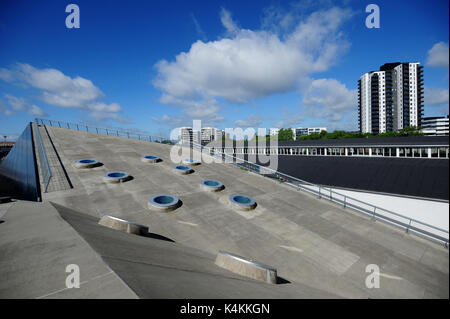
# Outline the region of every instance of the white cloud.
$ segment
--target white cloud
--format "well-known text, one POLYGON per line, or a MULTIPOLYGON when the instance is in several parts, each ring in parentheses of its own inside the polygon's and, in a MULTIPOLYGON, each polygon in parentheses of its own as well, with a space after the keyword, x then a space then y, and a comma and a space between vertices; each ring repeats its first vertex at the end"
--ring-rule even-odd
POLYGON ((159 74, 152 83, 163 92, 160 102, 184 107, 185 112, 194 115, 205 113, 211 116, 218 113, 220 108, 215 99, 222 98, 231 103, 246 103, 253 99, 266 97, 272 94, 288 92, 307 86, 311 82, 310 75, 327 70, 338 61, 339 56, 348 49, 349 44, 345 39, 340 29, 342 25, 352 14, 349 10, 334 8, 328 10, 315 12, 294 27, 292 32, 281 37, 272 31, 262 30, 253 31, 239 28, 227 10, 223 9, 220 14, 222 23, 230 37, 208 42, 197 41, 193 43, 189 51, 178 54, 173 62, 162 60, 155 65, 159 74))
POLYGON ((427 105, 431 105, 448 104, 449 102, 449 89, 433 88, 425 87, 424 92, 424 103, 427 105))
POLYGON ((31 115, 36 116, 44 117, 48 115, 39 107, 33 104, 34 105, 31 105, 27 112, 31 115))
POLYGON ((191 13, 191 18, 193 21, 196 31, 200 38, 204 41, 208 40, 207 39, 205 32, 204 32, 199 23, 195 17, 194 14, 191 13))
POLYGON ((231 17, 231 13, 227 10, 223 8, 221 8, 220 17, 221 22, 227 31, 227 32, 229 35, 233 35, 237 33, 239 30, 238 26, 237 25, 233 20, 231 17))
MULTIPOLYGON (((28 113, 29 115, 45 117, 47 115, 41 108, 34 104, 31 104, 28 102, 23 98, 18 98, 9 94, 5 94, 5 98, 7 99, 8 103, 14 111, 24 111, 28 113)), ((13 114, 13 112, 7 109, 5 109, 3 113, 7 115, 9 115, 13 114)))
POLYGON ((2 80, 6 82, 12 82, 14 80, 14 76, 12 72, 7 69, 3 68, 0 68, 0 80, 2 80))
POLYGON ((84 107, 85 104, 96 100, 104 95, 98 87, 97 87, 89 80, 78 76, 74 78, 72 78, 55 69, 39 69, 27 64, 18 64, 17 71, 16 73, 18 78, 28 84, 43 91, 43 100, 49 104, 64 107, 84 107))
POLYGON ((17 111, 26 109, 28 104, 23 98, 18 98, 14 96, 7 94, 5 94, 5 98, 6 98, 9 104, 12 108, 12 109, 17 111))
POLYGON ((307 90, 304 92, 302 101, 308 113, 312 116, 319 118, 323 118, 331 122, 336 122, 341 120, 345 116, 347 112, 357 109, 357 90, 350 90, 342 83, 334 79, 319 79, 317 80, 313 80, 307 90))
MULTIPOLYGON (((89 80, 79 76, 71 77, 56 69, 47 68, 43 69, 36 68, 28 64, 19 64, 9 70, 4 68, 0 69, 0 79, 8 82, 12 82, 16 81, 41 91, 41 100, 51 105, 69 108, 81 108, 89 111, 89 115, 94 119, 99 120, 111 119, 123 123, 129 123, 130 121, 117 114, 123 110, 118 103, 107 104, 99 101, 100 98, 104 97, 104 93, 89 80)), ((36 105, 28 105, 23 98, 18 98, 12 97, 7 99, 14 110, 26 110, 30 114, 38 116, 45 116, 45 112, 36 105)))
POLYGON ((262 117, 258 115, 251 115, 244 119, 240 119, 235 121, 235 124, 239 127, 252 127, 256 129, 262 122, 262 117))
POLYGON ((449 44, 441 41, 433 45, 433 47, 428 51, 428 55, 426 63, 428 66, 435 67, 441 67, 447 69, 449 68, 449 44))
POLYGON ((117 103, 112 103, 109 105, 104 103, 98 102, 96 103, 95 103, 87 105, 87 108, 92 111, 101 112, 120 112, 121 110, 121 108, 119 104, 117 103))

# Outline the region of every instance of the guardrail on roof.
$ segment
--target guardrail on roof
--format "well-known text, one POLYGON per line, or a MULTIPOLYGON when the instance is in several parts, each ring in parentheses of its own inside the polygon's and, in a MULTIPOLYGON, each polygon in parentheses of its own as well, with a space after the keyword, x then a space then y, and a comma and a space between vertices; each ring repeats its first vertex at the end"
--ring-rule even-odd
MULTIPOLYGON (((241 168, 245 168, 253 172, 266 177, 276 178, 280 182, 293 187, 298 190, 302 190, 341 205, 345 208, 350 208, 360 213, 370 216, 374 220, 379 219, 391 224, 405 229, 407 233, 410 231, 442 243, 448 248, 449 242, 449 231, 391 211, 334 191, 330 188, 308 182, 260 165, 250 162, 238 157, 218 151, 213 151, 212 148, 192 142, 185 146, 199 149, 202 153, 205 149, 212 156, 220 157, 224 162, 226 158, 231 159, 231 163, 241 168), (266 175, 264 172, 270 172, 266 175)), ((124 130, 116 130, 96 127, 59 121, 54 121, 42 119, 36 119, 37 123, 46 124, 52 126, 96 133, 109 135, 151 142, 163 143, 166 141, 174 142, 164 138, 132 132, 124 130)))
POLYGON ((340 193, 322 185, 317 185, 277 171, 264 166, 253 163, 241 158, 218 151, 214 151, 211 147, 201 145, 196 143, 192 143, 192 147, 203 152, 206 150, 209 154, 220 158, 224 161, 228 158, 232 164, 266 177, 276 178, 280 182, 295 188, 318 196, 319 197, 352 209, 358 212, 369 216, 374 220, 378 219, 405 229, 407 233, 411 231, 442 243, 448 248, 449 242, 449 231, 426 223, 391 211, 340 193))
POLYGON ((73 130, 89 132, 98 134, 102 134, 110 136, 125 137, 125 138, 134 139, 151 142, 171 144, 175 144, 175 141, 159 136, 150 135, 142 133, 138 133, 130 131, 107 128, 103 128, 81 124, 43 119, 37 119, 36 120, 38 124, 47 125, 55 127, 71 129, 73 130))
POLYGON ((36 118, 34 123, 33 121, 33 128, 35 132, 36 142, 36 148, 38 153, 41 175, 45 193, 47 192, 48 186, 53 175, 49 164, 48 159, 42 138, 39 128, 38 120, 36 118))

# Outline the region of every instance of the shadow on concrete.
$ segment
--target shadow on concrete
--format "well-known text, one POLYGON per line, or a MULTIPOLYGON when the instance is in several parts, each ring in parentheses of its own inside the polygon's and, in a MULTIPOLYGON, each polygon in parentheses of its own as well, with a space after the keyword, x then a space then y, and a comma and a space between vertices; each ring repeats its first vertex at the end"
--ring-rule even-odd
POLYGON ((128 177, 121 182, 122 183, 128 182, 134 180, 134 177, 130 175, 128 177))
POLYGON ((183 202, 180 198, 179 201, 176 207, 174 208, 176 209, 180 208, 183 204, 183 202))
POLYGON ((175 241, 169 238, 158 234, 147 232, 145 233, 141 233, 141 236, 154 239, 162 240, 175 243, 175 241))
POLYGON ((291 283, 291 282, 281 277, 277 276, 277 280, 276 284, 287 284, 291 283))
POLYGON ((4 220, 0 220, 0 224, 4 223, 4 220))

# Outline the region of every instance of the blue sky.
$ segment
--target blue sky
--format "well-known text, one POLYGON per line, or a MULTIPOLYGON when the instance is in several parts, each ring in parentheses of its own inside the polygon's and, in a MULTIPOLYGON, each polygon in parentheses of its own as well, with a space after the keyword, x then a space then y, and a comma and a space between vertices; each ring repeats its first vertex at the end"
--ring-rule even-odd
POLYGON ((203 124, 222 128, 242 126, 262 127, 325 126, 332 129, 357 130, 357 81, 363 73, 377 69, 386 62, 419 62, 424 65, 425 103, 425 116, 448 115, 449 77, 448 54, 449 31, 448 1, 174 1, 37 1, 5 0, 0 2, 0 135, 18 136, 27 123, 37 116, 57 120, 89 123, 105 127, 135 128, 154 134, 167 136, 172 128, 192 124, 192 119, 201 119, 203 124), (67 29, 65 23, 66 5, 76 3, 80 9, 80 29, 67 29), (380 29, 365 28, 366 6, 375 2, 380 8, 380 29))

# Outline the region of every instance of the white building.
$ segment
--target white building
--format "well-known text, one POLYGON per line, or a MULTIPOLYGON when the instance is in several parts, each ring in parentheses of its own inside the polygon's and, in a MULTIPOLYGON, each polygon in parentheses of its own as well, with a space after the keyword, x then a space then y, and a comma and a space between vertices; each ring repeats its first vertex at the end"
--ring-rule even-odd
MULTIPOLYGON (((313 133, 319 133, 322 131, 327 131, 327 127, 309 127, 311 128, 305 127, 300 127, 296 128, 291 128, 291 129, 293 133, 293 140, 295 140, 299 137, 301 136, 305 136, 309 135, 313 133)), ((279 128, 271 128, 269 132, 270 136, 278 135, 280 130, 279 128)))
POLYGON ((360 132, 365 133, 372 133, 376 134, 391 131, 397 131, 410 126, 421 126, 423 107, 423 67, 417 63, 387 63, 380 67, 380 71, 374 71, 363 74, 358 82, 358 98, 359 122, 360 132))
POLYGON ((325 127, 316 127, 304 128, 301 127, 297 128, 292 128, 293 135, 293 139, 295 140, 300 137, 303 136, 311 135, 313 133, 319 133, 322 131, 327 131, 327 128, 325 127))
POLYGON ((179 130, 179 138, 181 143, 184 144, 191 144, 193 141, 193 131, 191 127, 180 127, 179 130))
POLYGON ((449 135, 449 117, 447 114, 447 117, 429 117, 423 118, 422 123, 422 132, 426 135, 433 135, 442 136, 449 135))
POLYGON ((278 135, 280 129, 278 128, 270 128, 269 133, 270 136, 273 136, 278 135))

